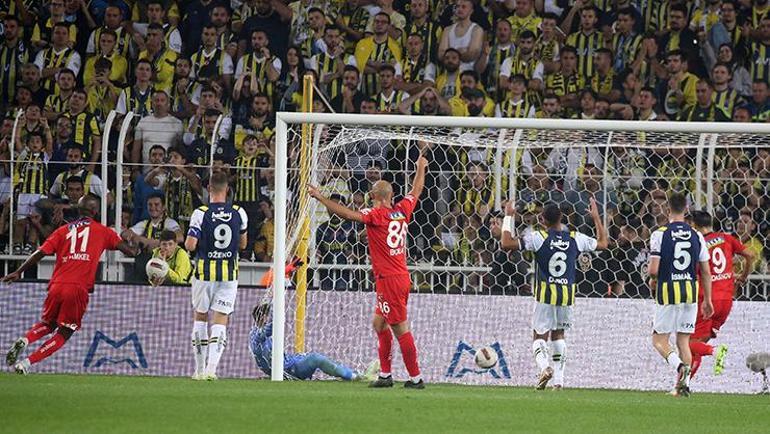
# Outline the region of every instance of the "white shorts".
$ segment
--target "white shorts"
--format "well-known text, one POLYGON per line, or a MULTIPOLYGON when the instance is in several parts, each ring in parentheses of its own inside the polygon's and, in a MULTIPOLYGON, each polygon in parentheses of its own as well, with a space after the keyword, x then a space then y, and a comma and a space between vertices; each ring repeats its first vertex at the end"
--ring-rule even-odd
POLYGON ((653 331, 658 334, 681 333, 691 334, 694 332, 698 308, 697 303, 680 303, 682 304, 660 305, 656 305, 655 314, 653 325, 653 331))
POLYGON ((17 220, 22 220, 29 216, 34 209, 36 203, 41 199, 42 195, 40 194, 32 194, 20 193, 18 196, 17 220))
POLYGON ((192 281, 192 304, 194 309, 200 313, 206 313, 211 310, 227 315, 231 314, 234 309, 237 293, 238 285, 238 281, 205 281, 194 279, 192 281))
POLYGON ((567 330, 571 328, 572 306, 564 306, 552 305, 536 302, 533 315, 532 326, 533 330, 538 334, 544 334, 553 330, 567 330))

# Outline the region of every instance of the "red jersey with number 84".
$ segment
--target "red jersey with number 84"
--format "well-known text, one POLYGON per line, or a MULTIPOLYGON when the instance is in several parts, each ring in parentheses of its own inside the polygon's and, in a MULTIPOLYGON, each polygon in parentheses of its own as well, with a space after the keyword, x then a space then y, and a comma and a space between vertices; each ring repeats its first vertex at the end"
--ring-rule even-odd
MULTIPOLYGON (((704 236, 709 251, 710 261, 710 269, 712 280, 712 301, 717 300, 732 300, 733 296, 735 278, 733 266, 733 258, 734 254, 742 251, 746 248, 741 242, 729 234, 718 232, 712 232, 704 236)), ((699 297, 702 301, 703 295, 701 290, 699 297)))
POLYGON ((71 284, 89 290, 94 286, 96 273, 101 256, 104 250, 116 250, 121 238, 115 231, 89 218, 83 218, 59 228, 52 233, 39 249, 47 255, 56 254, 56 261, 50 284, 71 284))
POLYGON ((406 240, 408 232, 408 225, 417 202, 416 198, 411 195, 407 195, 392 208, 375 208, 365 209, 361 211, 366 228, 373 271, 376 279, 392 276, 409 274, 406 265, 406 240))

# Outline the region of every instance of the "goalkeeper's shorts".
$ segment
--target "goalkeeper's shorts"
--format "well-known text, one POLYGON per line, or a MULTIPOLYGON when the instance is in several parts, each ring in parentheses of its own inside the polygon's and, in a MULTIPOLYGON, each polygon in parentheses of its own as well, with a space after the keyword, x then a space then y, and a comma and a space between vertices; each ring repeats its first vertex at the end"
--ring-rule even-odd
POLYGON ((397 275, 377 279, 375 283, 376 293, 377 297, 376 301, 375 314, 384 317, 389 325, 398 324, 407 320, 407 305, 409 293, 411 285, 411 280, 409 275, 397 275))

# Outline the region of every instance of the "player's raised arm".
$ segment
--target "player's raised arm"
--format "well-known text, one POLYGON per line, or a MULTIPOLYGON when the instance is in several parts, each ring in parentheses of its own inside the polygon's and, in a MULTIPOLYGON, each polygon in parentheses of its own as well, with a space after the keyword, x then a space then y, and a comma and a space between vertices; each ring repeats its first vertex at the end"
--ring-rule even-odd
POLYGON ((308 192, 310 196, 316 199, 330 211, 330 212, 339 216, 346 220, 354 221, 363 223, 364 219, 363 214, 359 212, 346 207, 324 196, 315 186, 309 185, 308 188, 308 192))
POLYGON ((515 209, 512 200, 506 205, 506 214, 503 220, 501 230, 501 248, 504 250, 518 250, 520 247, 519 240, 515 233, 515 209))
POLYGON ((597 203, 592 196, 590 199, 590 213, 595 227, 596 233, 597 243, 596 250, 602 250, 608 248, 608 235, 599 212, 597 203))
POLYGON ((415 199, 419 199, 424 187, 425 181, 425 176, 427 168, 428 162, 426 158, 422 154, 421 153, 416 162, 416 172, 413 180, 412 187, 410 193, 415 199))

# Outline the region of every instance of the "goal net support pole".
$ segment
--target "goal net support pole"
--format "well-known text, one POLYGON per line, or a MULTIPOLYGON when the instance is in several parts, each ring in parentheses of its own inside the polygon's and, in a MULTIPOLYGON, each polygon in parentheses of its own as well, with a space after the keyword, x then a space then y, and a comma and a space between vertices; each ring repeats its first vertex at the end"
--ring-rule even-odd
MULTIPOLYGON (((310 216, 303 216, 297 250, 297 254, 303 265, 297 270, 296 279, 296 299, 294 349, 298 354, 305 351, 305 317, 308 280, 307 276, 308 266, 308 247, 310 231, 310 216)), ((299 162, 300 166, 300 185, 307 186, 309 181, 309 167, 311 160, 311 155, 312 128, 311 124, 302 124, 299 162)), ((312 113, 314 93, 313 76, 309 74, 304 76, 303 85, 302 112, 312 113)), ((305 209, 309 198, 306 187, 298 192, 300 209, 305 209)))

